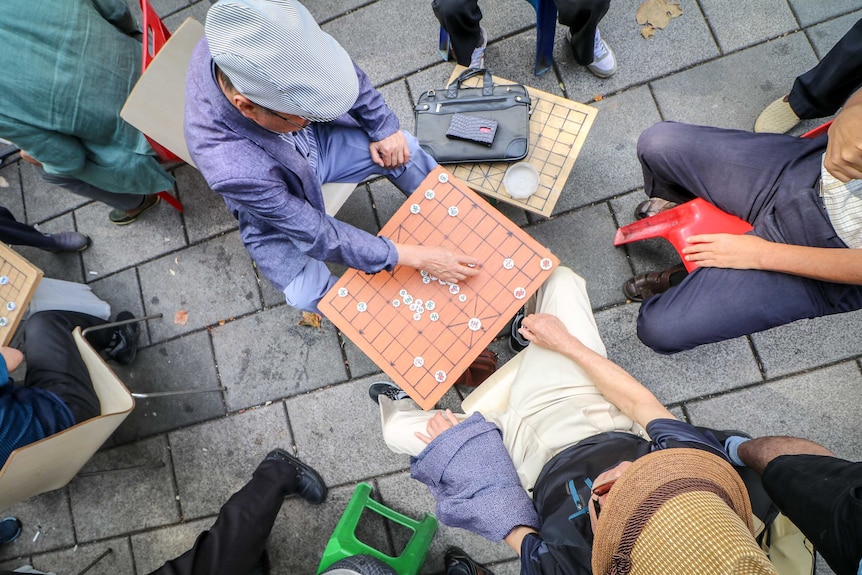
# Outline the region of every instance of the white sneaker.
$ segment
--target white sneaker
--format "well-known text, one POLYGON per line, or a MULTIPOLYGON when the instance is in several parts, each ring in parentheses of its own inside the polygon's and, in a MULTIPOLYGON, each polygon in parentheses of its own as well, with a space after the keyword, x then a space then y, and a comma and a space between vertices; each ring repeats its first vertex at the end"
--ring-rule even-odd
POLYGON ((588 70, 597 77, 604 78, 612 76, 617 70, 616 60, 613 52, 606 42, 601 38, 599 30, 596 28, 594 43, 594 59, 592 63, 587 66, 588 70))
POLYGON ((485 67, 485 52, 487 44, 487 35, 485 29, 480 26, 480 30, 482 39, 481 45, 474 49, 471 55, 471 62, 469 67, 473 69, 480 69, 485 67))

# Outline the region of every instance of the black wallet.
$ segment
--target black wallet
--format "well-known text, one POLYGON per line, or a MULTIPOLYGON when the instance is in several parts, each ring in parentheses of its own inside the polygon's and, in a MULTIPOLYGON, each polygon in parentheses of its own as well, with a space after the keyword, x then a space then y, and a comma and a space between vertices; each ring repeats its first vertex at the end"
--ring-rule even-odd
POLYGON ((475 116, 467 114, 455 113, 451 119, 449 127, 446 133, 446 138, 463 140, 480 144, 490 147, 493 143, 497 130, 498 122, 492 119, 475 116))

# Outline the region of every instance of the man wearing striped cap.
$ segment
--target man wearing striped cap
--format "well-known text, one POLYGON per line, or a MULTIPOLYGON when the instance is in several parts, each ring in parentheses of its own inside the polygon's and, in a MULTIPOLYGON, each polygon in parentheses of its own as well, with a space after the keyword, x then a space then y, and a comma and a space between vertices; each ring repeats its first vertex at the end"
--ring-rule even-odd
POLYGON ((337 41, 321 30, 305 7, 293 0, 219 0, 208 10, 204 37, 195 49, 188 70, 184 134, 192 157, 211 188, 221 195, 239 223, 242 240, 261 270, 285 295, 288 304, 303 310, 316 311, 318 302, 335 281, 324 262, 333 262, 371 273, 391 269, 397 264, 424 269, 445 280, 456 282, 475 274, 476 259, 442 247, 392 243, 326 215, 320 185, 329 182, 359 182, 372 175, 384 175, 406 194, 411 193, 437 163, 419 148, 416 138, 400 130, 399 122, 364 72, 358 68, 337 41))

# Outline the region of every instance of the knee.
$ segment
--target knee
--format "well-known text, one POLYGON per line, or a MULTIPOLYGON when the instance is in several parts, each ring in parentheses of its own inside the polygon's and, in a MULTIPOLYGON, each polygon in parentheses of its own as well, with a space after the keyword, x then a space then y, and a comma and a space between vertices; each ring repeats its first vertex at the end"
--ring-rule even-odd
POLYGON ((637 336, 644 344, 656 352, 667 355, 695 347, 688 339, 686 332, 678 317, 655 308, 654 303, 662 296, 655 296, 642 304, 637 321, 637 336))
POLYGON ((677 133, 679 124, 671 122, 661 122, 653 125, 642 132, 637 143, 637 155, 640 160, 648 162, 652 158, 660 157, 675 141, 679 137, 677 133))
POLYGON ((58 311, 48 310, 32 314, 24 323, 24 328, 25 341, 29 339, 39 339, 46 333, 59 330, 71 331, 74 327, 67 319, 63 313, 58 311))

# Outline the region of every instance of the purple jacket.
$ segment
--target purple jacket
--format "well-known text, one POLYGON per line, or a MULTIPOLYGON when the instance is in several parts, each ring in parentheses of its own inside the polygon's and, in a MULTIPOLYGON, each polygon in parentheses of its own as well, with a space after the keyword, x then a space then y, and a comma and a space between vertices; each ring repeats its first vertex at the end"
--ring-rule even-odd
MULTIPOLYGON (((211 188, 222 196, 230 211, 238 220, 242 241, 264 274, 281 290, 300 273, 308 258, 340 264, 371 273, 393 268, 397 260, 397 252, 389 239, 375 236, 326 215, 320 184, 304 156, 274 133, 245 118, 225 97, 215 79, 212 60, 205 37, 195 48, 189 65, 187 77, 184 132, 190 154, 211 188)), ((355 66, 359 82, 359 97, 350 111, 332 123, 365 131, 372 141, 378 141, 400 130, 399 122, 364 72, 355 66)))

